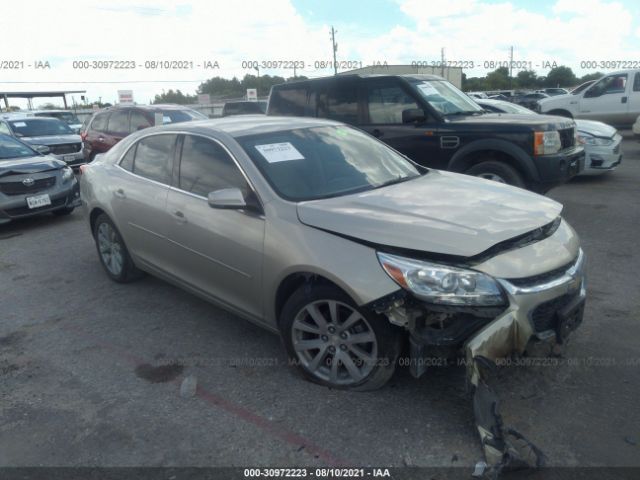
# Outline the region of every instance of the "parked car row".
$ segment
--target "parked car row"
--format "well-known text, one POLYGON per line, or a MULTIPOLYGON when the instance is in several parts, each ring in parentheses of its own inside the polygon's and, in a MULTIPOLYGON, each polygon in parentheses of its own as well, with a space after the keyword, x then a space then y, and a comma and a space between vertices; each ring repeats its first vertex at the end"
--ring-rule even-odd
MULTIPOLYGON (((622 162, 622 154, 620 148, 622 137, 615 128, 600 122, 575 119, 578 143, 584 147, 585 153, 585 169, 577 175, 597 175, 612 171, 622 162)), ((477 103, 487 110, 498 113, 517 113, 527 115, 537 115, 536 113, 522 106, 508 102, 489 99, 478 99, 477 103)))

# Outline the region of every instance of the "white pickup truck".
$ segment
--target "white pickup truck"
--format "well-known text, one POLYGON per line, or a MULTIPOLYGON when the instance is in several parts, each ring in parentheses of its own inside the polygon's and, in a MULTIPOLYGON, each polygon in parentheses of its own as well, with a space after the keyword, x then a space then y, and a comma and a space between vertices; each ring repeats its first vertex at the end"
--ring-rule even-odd
POLYGON ((540 100, 538 104, 538 111, 542 113, 580 119, 597 120, 618 127, 630 127, 636 120, 640 114, 640 70, 626 70, 607 74, 589 87, 576 94, 566 94, 540 100))

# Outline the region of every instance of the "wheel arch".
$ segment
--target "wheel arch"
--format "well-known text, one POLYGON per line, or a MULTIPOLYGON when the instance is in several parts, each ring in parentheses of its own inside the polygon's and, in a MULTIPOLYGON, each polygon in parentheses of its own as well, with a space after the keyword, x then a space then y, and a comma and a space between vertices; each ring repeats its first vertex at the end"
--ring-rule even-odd
POLYGON ((451 159, 448 166, 448 170, 455 172, 463 173, 474 165, 486 160, 491 159, 505 162, 517 170, 522 176, 525 182, 534 182, 539 180, 539 176, 534 163, 530 156, 522 149, 518 146, 507 141, 494 139, 477 140, 469 144, 458 150, 451 159))
POLYGON ((558 116, 564 117, 572 119, 574 118, 573 114, 568 110, 560 108, 556 108, 556 109, 549 110, 548 112, 544 112, 545 115, 549 115, 558 116))
POLYGON ((281 280, 276 291, 273 306, 273 312, 276 323, 279 323, 282 310, 286 302, 296 290, 305 285, 310 288, 316 285, 331 285, 341 291, 357 304, 358 303, 349 289, 344 287, 322 274, 315 272, 302 270, 289 274, 281 280))
POLYGON ((109 216, 107 212, 99 207, 96 207, 91 210, 89 218, 90 226, 92 234, 93 235, 96 219, 102 214, 109 216))

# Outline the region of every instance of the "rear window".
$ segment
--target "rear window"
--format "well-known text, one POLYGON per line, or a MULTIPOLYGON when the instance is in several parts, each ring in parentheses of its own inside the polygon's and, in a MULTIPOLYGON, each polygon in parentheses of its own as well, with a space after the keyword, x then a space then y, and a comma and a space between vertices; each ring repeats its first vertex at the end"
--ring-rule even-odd
POLYGON ((206 116, 198 112, 193 110, 186 109, 184 110, 157 110, 153 113, 161 113, 163 117, 163 124, 167 124, 183 122, 194 120, 204 119, 208 118, 206 116))
POLYGON ((107 113, 98 113, 94 118, 92 122, 91 121, 90 129, 100 131, 105 131, 109 114, 107 113))
POLYGON ((269 102, 268 113, 271 115, 296 116, 316 116, 315 94, 311 94, 305 86, 298 88, 291 88, 273 89, 269 102))

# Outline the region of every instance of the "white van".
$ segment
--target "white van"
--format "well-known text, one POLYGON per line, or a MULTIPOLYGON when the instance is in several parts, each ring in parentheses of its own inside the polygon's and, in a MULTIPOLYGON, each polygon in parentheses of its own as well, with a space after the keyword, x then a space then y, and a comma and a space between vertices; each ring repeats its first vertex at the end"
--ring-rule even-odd
POLYGON ((628 127, 632 125, 640 114, 640 70, 627 70, 610 73, 606 75, 589 87, 576 94, 559 95, 539 101, 539 112, 548 114, 564 116, 572 118, 596 120, 620 127, 628 127))

